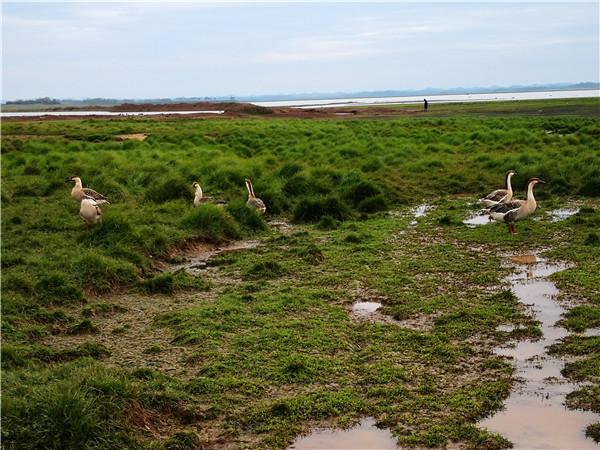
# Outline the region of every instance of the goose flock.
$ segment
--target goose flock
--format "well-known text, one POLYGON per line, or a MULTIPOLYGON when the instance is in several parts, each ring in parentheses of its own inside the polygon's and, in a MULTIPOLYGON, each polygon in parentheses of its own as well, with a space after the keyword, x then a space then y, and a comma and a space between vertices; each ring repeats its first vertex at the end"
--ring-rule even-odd
POLYGON ((536 201, 534 197, 533 190, 535 185, 546 183, 538 177, 531 178, 528 183, 527 196, 525 200, 517 199, 513 199, 513 192, 511 184, 511 178, 517 173, 513 170, 509 170, 505 176, 505 188, 496 190, 480 200, 487 208, 491 219, 500 222, 507 223, 510 234, 516 234, 516 229, 515 222, 522 220, 533 214, 537 207, 536 201))
MULTIPOLYGON (((90 188, 84 188, 80 177, 76 176, 71 176, 65 182, 76 182, 71 191, 71 197, 80 202, 80 216, 86 225, 86 227, 99 223, 102 215, 102 210, 99 205, 104 204, 110 204, 107 198, 103 195, 90 188)), ((253 186, 250 179, 245 179, 245 184, 248 191, 248 199, 246 203, 249 207, 256 209, 260 214, 266 214, 266 205, 260 198, 255 197, 253 186)), ((207 200, 199 183, 196 180, 192 185, 194 192, 193 203, 196 207, 207 200)))
MULTIPOLYGON (((511 178, 517 173, 513 170, 509 170, 505 176, 505 188, 495 190, 479 201, 486 206, 490 220, 506 223, 511 234, 516 234, 515 222, 525 219, 535 211, 537 206, 533 191, 535 184, 546 183, 537 177, 531 178, 528 184, 526 200, 514 199, 511 183, 511 178)), ((110 204, 106 197, 92 189, 83 187, 81 178, 77 176, 71 176, 66 181, 76 182, 71 191, 71 196, 80 203, 80 216, 88 227, 101 221, 102 211, 99 205, 104 204, 110 204)), ((261 214, 265 214, 267 209, 265 203, 255 195, 251 179, 245 179, 245 183, 248 194, 246 205, 261 214)), ((196 207, 207 200, 198 181, 192 184, 194 191, 193 203, 196 207)))

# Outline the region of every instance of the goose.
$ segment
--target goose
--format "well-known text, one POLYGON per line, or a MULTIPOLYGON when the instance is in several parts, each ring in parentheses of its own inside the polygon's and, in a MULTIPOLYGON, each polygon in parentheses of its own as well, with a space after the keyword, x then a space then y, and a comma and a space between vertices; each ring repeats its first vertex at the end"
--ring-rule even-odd
POLYGON ((105 203, 109 203, 105 200, 95 200, 94 198, 85 196, 81 201, 80 206, 80 216, 84 221, 87 227, 97 224, 101 219, 102 211, 99 205, 105 203))
POLYGON ((247 206, 255 208, 260 214, 266 214, 266 207, 263 201, 255 196, 251 180, 247 178, 245 181, 248 192, 247 206))
POLYGON ((194 206, 198 206, 203 200, 203 192, 201 187, 197 181, 195 181, 191 186, 195 189, 195 193, 193 202, 194 206))
POLYGON ((509 170, 505 176, 505 189, 499 189, 494 191, 485 197, 479 200, 487 207, 490 207, 500 203, 509 203, 512 199, 513 193, 511 183, 511 177, 517 173, 513 170, 509 170))
POLYGON ((74 181, 75 185, 71 191, 71 196, 78 201, 82 201, 87 198, 90 198, 94 200, 101 200, 105 203, 109 203, 107 198, 101 194, 89 188, 83 188, 81 178, 77 176, 70 176, 65 182, 74 181))
POLYGON ((513 200, 507 203, 498 203, 490 208, 490 217, 495 221, 507 223, 511 234, 516 234, 515 222, 524 219, 530 215, 536 210, 537 204, 533 194, 534 186, 539 183, 544 184, 544 181, 536 177, 529 180, 526 200, 513 200))

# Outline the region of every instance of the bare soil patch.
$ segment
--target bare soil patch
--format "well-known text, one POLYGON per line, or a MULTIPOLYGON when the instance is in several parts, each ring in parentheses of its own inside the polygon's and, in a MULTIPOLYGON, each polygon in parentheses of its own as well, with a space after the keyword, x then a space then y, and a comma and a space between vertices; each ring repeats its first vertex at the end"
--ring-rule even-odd
POLYGON ((147 137, 149 135, 142 133, 137 133, 133 134, 125 134, 117 135, 115 136, 115 140, 120 141, 133 140, 140 141, 144 141, 147 137))

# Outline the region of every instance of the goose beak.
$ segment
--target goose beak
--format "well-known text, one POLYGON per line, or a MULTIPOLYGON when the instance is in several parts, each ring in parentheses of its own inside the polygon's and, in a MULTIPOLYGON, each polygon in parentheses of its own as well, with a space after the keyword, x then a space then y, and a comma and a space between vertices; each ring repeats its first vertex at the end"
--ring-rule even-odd
POLYGON ((542 184, 546 184, 546 182, 544 180, 538 179, 537 182, 542 184))
POLYGON ((71 181, 72 181, 70 177, 66 179, 65 182, 66 183, 70 182, 71 181))

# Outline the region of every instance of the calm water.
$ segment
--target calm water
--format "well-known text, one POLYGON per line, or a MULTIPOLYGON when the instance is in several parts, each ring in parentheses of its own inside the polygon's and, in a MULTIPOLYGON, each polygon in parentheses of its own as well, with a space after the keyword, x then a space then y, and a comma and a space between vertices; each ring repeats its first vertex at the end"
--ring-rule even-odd
POLYGON ((363 105, 409 103, 421 103, 425 97, 429 103, 467 102, 490 101, 513 100, 556 99, 600 97, 600 90, 569 90, 567 91, 529 92, 507 93, 458 94, 446 95, 441 95, 393 97, 349 98, 339 99, 301 100, 272 101, 262 102, 252 102, 256 105, 270 107, 287 106, 303 108, 320 107, 358 106, 363 105))
POLYGON ((509 259, 516 265, 517 272, 508 278, 512 290, 522 303, 531 309, 536 319, 540 321, 543 337, 537 341, 522 341, 511 347, 502 347, 495 350, 497 354, 513 358, 518 378, 522 381, 506 400, 504 409, 496 414, 480 422, 479 425, 504 436, 514 443, 514 449, 599 449, 592 440, 585 438, 585 427, 599 419, 595 413, 567 409, 564 405, 566 395, 577 388, 560 374, 566 358, 549 356, 546 348, 568 335, 567 329, 555 325, 565 311, 554 299, 558 292, 556 286, 545 277, 566 268, 561 264, 548 264, 534 255, 524 255, 509 259))
POLYGON ((306 436, 298 438, 289 449, 319 450, 342 449, 348 450, 352 449, 359 450, 394 450, 398 449, 396 442, 389 430, 376 428, 374 418, 364 418, 359 424, 347 430, 316 430, 306 436))
POLYGON ((224 110, 215 110, 211 111, 155 111, 123 112, 99 111, 46 111, 24 112, 4 112, 0 113, 0 117, 28 117, 51 116, 134 116, 146 116, 170 114, 184 115, 191 114, 223 114, 224 110))
POLYGON ((375 313, 378 309, 382 307, 382 304, 378 302, 357 302, 352 305, 352 310, 356 315, 361 316, 366 316, 375 313))
POLYGON ((467 218, 463 220, 463 223, 470 227, 474 227, 476 226, 489 224, 491 222, 490 220, 489 213, 485 213, 481 214, 480 212, 473 212, 467 218))

